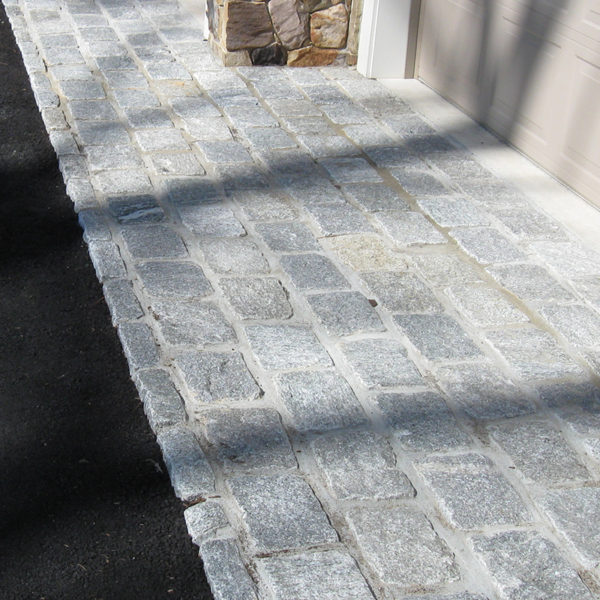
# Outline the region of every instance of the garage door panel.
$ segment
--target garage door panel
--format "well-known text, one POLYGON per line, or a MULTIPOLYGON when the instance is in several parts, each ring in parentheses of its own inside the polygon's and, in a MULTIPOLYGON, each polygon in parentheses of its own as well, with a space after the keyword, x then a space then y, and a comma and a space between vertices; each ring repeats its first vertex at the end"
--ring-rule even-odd
POLYGON ((588 198, 600 206, 600 0, 536 0, 534 10, 530 10, 532 0, 499 0, 486 3, 474 0, 422 0, 420 32, 420 56, 416 71, 422 80, 481 121, 588 198))

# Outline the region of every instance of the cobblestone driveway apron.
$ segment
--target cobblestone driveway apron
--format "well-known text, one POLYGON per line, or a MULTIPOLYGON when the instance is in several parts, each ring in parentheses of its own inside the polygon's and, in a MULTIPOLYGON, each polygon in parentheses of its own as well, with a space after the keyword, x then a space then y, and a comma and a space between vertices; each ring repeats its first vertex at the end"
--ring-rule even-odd
POLYGON ((581 600, 599 598, 600 524, 600 259, 511 185, 488 172, 469 152, 454 145, 378 82, 363 79, 352 69, 221 68, 212 58, 196 18, 170 0, 4 0, 40 108, 147 415, 162 448, 176 494, 184 501, 189 532, 198 545, 216 600, 277 599, 581 600))

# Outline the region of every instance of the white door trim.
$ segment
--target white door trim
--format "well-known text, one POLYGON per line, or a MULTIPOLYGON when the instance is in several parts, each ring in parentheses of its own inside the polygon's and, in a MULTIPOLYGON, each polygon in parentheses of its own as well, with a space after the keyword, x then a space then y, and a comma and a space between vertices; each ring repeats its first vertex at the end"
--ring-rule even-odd
POLYGON ((372 78, 401 78, 412 77, 414 56, 414 42, 412 38, 414 31, 414 5, 419 4, 414 0, 364 0, 359 42, 357 69, 362 75, 372 78))

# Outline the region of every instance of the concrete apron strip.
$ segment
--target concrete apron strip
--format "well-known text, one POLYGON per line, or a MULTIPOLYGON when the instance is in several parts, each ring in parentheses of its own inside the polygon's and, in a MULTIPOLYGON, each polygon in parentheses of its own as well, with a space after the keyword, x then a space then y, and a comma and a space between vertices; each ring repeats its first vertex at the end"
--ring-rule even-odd
POLYGON ((201 21, 174 2, 4 0, 31 82, 141 398, 164 455, 176 493, 186 505, 185 517, 217 599, 410 598, 458 600, 598 598, 600 531, 600 407, 597 384, 600 365, 600 257, 556 218, 556 202, 545 207, 515 186, 510 170, 501 177, 492 157, 480 158, 434 122, 376 81, 364 80, 352 69, 221 68, 202 41, 201 21))

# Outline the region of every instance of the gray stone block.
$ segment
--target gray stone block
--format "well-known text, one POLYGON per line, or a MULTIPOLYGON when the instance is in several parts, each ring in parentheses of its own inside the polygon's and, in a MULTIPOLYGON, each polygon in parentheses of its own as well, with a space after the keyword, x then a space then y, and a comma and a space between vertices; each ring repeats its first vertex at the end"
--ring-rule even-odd
POLYGON ((168 261, 170 262, 148 262, 137 265, 136 269, 147 293, 152 296, 159 297, 190 298, 198 298, 210 295, 213 291, 201 268, 195 264, 187 262, 168 261))
POLYGON ((323 178, 310 176, 303 181, 290 183, 285 185, 285 191, 295 200, 305 206, 309 206, 315 204, 340 204, 345 202, 345 198, 337 188, 330 182, 323 178))
POLYGON ((135 377, 135 382, 144 406, 145 413, 152 428, 155 432, 162 428, 184 422, 186 418, 183 401, 176 389, 168 374, 164 371, 159 369, 152 369, 138 372, 135 377))
POLYGON ((60 86, 65 97, 70 100, 81 100, 104 99, 106 95, 102 86, 99 82, 92 80, 60 80, 60 86))
POLYGON ((105 298, 111 314, 113 325, 117 325, 119 322, 127 320, 134 320, 143 316, 143 312, 138 300, 134 293, 131 283, 125 280, 117 279, 105 282, 103 287, 105 298))
POLYGON ((285 325, 254 325, 246 327, 246 333, 253 351, 262 367, 268 370, 290 369, 313 366, 327 366, 331 365, 331 359, 310 328, 305 326, 285 325))
POLYGON ((245 190, 233 194, 233 199, 240 207, 248 219, 252 221, 291 221, 296 220, 298 216, 298 212, 286 199, 280 198, 268 192, 262 192, 249 190, 245 190))
POLYGON ((108 70, 103 73, 111 89, 148 89, 148 82, 141 72, 130 70, 108 70))
POLYGON ((541 308, 540 312, 549 324, 553 327, 571 343, 580 347, 600 347, 600 317, 597 312, 583 305, 546 305, 541 308))
POLYGON ((574 299, 573 295, 563 287, 542 267, 534 264, 514 264, 509 266, 498 266, 486 268, 488 272, 503 286, 524 300, 533 301, 568 300, 574 299))
POLYGON ((312 309, 330 335, 341 336, 370 331, 384 331, 385 328, 376 312, 366 298, 360 292, 335 292, 331 293, 310 295, 306 298, 312 309))
POLYGON ((228 526, 229 522, 220 504, 211 500, 195 504, 187 508, 184 512, 184 516, 188 532, 194 543, 199 546, 210 538, 213 537, 217 530, 228 526))
POLYGON ((487 264, 516 262, 517 261, 521 262, 525 259, 525 255, 510 241, 494 229, 488 228, 470 228, 466 229, 455 229, 450 231, 449 235, 455 239, 461 249, 480 263, 487 264))
POLYGON ((108 146, 129 145, 131 141, 126 129, 119 122, 113 121, 82 121, 77 123, 77 133, 82 143, 86 146, 108 146))
POLYGON ((166 176, 179 175, 192 176, 203 175, 207 173, 192 153, 177 154, 163 153, 154 153, 150 159, 157 174, 166 176))
POLYGON ((66 190, 68 195, 74 204, 74 209, 78 212, 86 208, 90 208, 98 206, 94 190, 88 179, 78 179, 70 178, 66 185, 66 190))
POLYGON ((569 241, 563 229, 558 223, 541 212, 530 207, 518 207, 516 208, 494 210, 494 215, 513 235, 522 240, 530 241, 534 240, 565 241, 569 241))
POLYGON ((413 313, 438 313, 443 312, 443 308, 432 292, 421 280, 411 273, 388 271, 377 271, 379 272, 364 273, 361 277, 383 306, 392 312, 413 313))
POLYGON ((420 198, 418 201, 420 208, 432 218, 436 223, 442 227, 455 227, 466 226, 468 227, 489 225, 490 220, 487 214, 466 198, 439 197, 420 198))
POLYGON ((110 241, 98 241, 92 240, 88 242, 88 250, 97 276, 100 282, 113 278, 122 278, 126 277, 126 270, 117 246, 116 244, 110 241))
POLYGON ((149 328, 145 323, 135 322, 127 322, 119 324, 118 332, 125 355, 128 361, 131 373, 141 369, 155 367, 159 359, 157 347, 155 341, 149 328))
POLYGON ((146 63, 145 67, 149 77, 153 80, 173 80, 182 81, 191 79, 191 76, 186 68, 177 62, 172 60, 166 61, 161 60, 159 61, 146 63))
POLYGON ((467 262, 452 254, 427 254, 425 255, 413 256, 412 259, 420 273, 431 286, 444 288, 451 285, 475 283, 483 281, 477 269, 467 262))
POLYGON ((595 569, 600 562, 600 531, 597 526, 600 521, 600 488, 577 488, 551 491, 541 499, 540 503, 548 515, 552 524, 567 541, 570 547, 574 550, 582 564, 588 569, 595 569))
POLYGON ((244 228, 229 208, 219 205, 200 204, 195 206, 179 206, 178 211, 184 225, 198 235, 214 237, 237 236, 243 236, 247 233, 244 228))
POLYGON ((536 600, 542 598, 546 600, 592 600, 593 596, 581 580, 577 572, 572 568, 554 545, 536 532, 518 531, 508 531, 487 536, 481 535, 473 537, 471 543, 475 552, 490 574, 501 597, 511 600, 536 600))
POLYGON ((397 468, 392 448, 382 436, 366 431, 360 432, 344 432, 316 439, 311 444, 315 459, 335 497, 344 500, 360 500, 410 498, 415 495, 414 489, 405 474, 397 468))
POLYGON ((441 385, 453 400, 463 407, 470 416, 479 419, 509 418, 534 412, 535 408, 529 397, 528 393, 518 388, 497 369, 486 363, 473 363, 438 368, 437 375, 441 385))
POLYGON ((280 252, 297 252, 318 250, 319 247, 311 231, 302 223, 268 223, 256 225, 256 230, 270 248, 275 251, 280 252))
POLYGON ((144 152, 152 152, 164 150, 190 150, 189 145, 178 130, 174 128, 163 128, 155 130, 149 129, 134 132, 134 138, 140 148, 144 152))
POLYGON ((200 302, 196 300, 175 300, 171 298, 167 300, 154 300, 151 304, 152 315, 156 319, 159 330, 168 343, 174 345, 185 345, 204 346, 208 344, 216 344, 236 341, 236 335, 221 311, 212 302, 200 302))
POLYGON ((273 600, 285 600, 292 598, 299 600, 372 600, 373 596, 357 565, 351 556, 344 551, 330 550, 324 552, 304 553, 293 556, 282 556, 263 558, 257 560, 258 569, 266 585, 273 600))
POLYGON ((338 542, 338 536, 330 524, 324 511, 308 485, 301 477, 285 474, 283 475, 251 476, 235 477, 227 482, 241 513, 242 524, 246 530, 254 554, 270 553, 276 551, 298 549, 319 544, 338 542))
POLYGON ((182 375, 193 401, 197 403, 209 403, 225 401, 237 402, 254 400, 262 394, 262 390, 258 386, 246 365, 242 355, 236 352, 196 352, 192 351, 176 356, 175 363, 182 375))
POLYGON ((297 465, 290 443, 281 424, 279 414, 274 409, 235 409, 223 408, 201 412, 197 417, 202 431, 212 450, 220 461, 223 461, 228 468, 241 469, 295 469, 297 465))
POLYGON ((341 289, 348 288, 349 284, 329 258, 319 254, 301 254, 284 256, 280 258, 281 265, 296 287, 301 290, 328 289, 341 289))
POLYGON ((345 137, 338 135, 333 135, 312 134, 308 135, 299 135, 298 139, 301 143, 308 151, 313 158, 318 159, 327 157, 350 156, 359 154, 360 150, 345 137))
POLYGON ((342 262, 346 263, 356 271, 388 270, 393 269, 402 270, 407 268, 406 260, 397 252, 393 251, 383 243, 379 236, 366 234, 357 234, 329 238, 322 241, 324 247, 336 253, 342 262))
POLYGON ((559 378, 571 376, 584 376, 584 370, 571 358, 566 354, 551 335, 544 331, 533 327, 528 328, 492 331, 486 334, 486 338, 493 348, 498 351, 521 378, 527 381, 550 378, 559 378))
POLYGON ((84 239, 88 243, 91 241, 111 241, 112 235, 108 220, 103 209, 84 209, 79 212, 78 217, 79 226, 83 229, 84 239))
POLYGON ((408 194, 418 197, 429 196, 447 196, 449 191, 439 179, 430 171, 425 171, 412 168, 403 168, 399 169, 392 169, 391 174, 408 194))
POLYGON ((384 584, 397 586, 406 590, 411 590, 435 587, 459 580, 459 574, 452 552, 440 538, 424 514, 403 507, 387 508, 376 507, 359 509, 350 512, 347 516, 352 531, 357 540, 362 556, 375 571, 384 584))
POLYGON ((481 352, 456 321, 444 314, 439 315, 415 314, 413 315, 396 315, 394 319, 414 346, 427 358, 431 360, 455 360, 475 358, 481 357, 481 352))
POLYGON ((510 422, 496 425, 490 428, 492 436, 511 458, 524 477, 529 480, 552 487, 567 482, 584 481, 590 477, 589 473, 574 451, 567 443, 563 437, 549 421, 535 419, 531 421, 510 422))
POLYGON ((122 89, 116 89, 112 91, 117 102, 122 109, 139 108, 148 108, 160 106, 160 102, 154 93, 144 90, 122 89))
POLYGON ((287 299, 287 292, 276 278, 246 278, 222 278, 219 284, 227 300, 240 319, 286 319, 292 316, 293 310, 287 299))
POLYGON ((410 451, 436 451, 465 448, 469 447, 472 443, 471 438, 460 428, 441 395, 431 392, 420 393, 387 393, 378 395, 375 401, 382 413, 386 422, 394 431, 395 436, 401 446, 410 451))
POLYGON ((410 169, 427 169, 425 163, 417 156, 409 151, 404 147, 388 143, 384 146, 378 144, 364 149, 369 158, 380 168, 405 170, 410 169))
POLYGON ((109 197, 107 200, 110 212, 121 224, 137 223, 152 223, 164 220, 164 212, 157 202, 155 196, 149 195, 140 195, 109 197))
POLYGON ((74 119, 79 120, 91 120, 116 121, 118 116, 110 102, 106 100, 74 100, 68 103, 68 107, 74 119))
POLYGON ((321 105, 321 109, 330 120, 337 125, 362 124, 369 124, 372 120, 371 116, 362 108, 348 101, 341 103, 329 103, 321 105))
POLYGON ((378 182, 382 181, 381 177, 373 167, 363 158, 329 158, 320 160, 320 164, 323 165, 335 182, 342 184, 361 182, 378 182))
POLYGON ((123 109, 129 125, 134 128, 173 128, 173 123, 165 110, 161 108, 134 107, 124 108, 123 109))
POLYGON ((284 150, 297 148, 297 144, 287 133, 280 129, 271 127, 272 128, 252 128, 245 131, 245 135, 253 146, 260 151, 284 150))
POLYGON ((258 600, 254 585, 242 561, 237 545, 233 539, 217 539, 206 541, 200 545, 200 554, 209 584, 215 600, 258 600))
POLYGON ((406 200, 402 198, 390 187, 384 184, 376 183, 358 183, 342 187, 345 192, 366 211, 371 212, 398 210, 409 210, 409 206, 406 200))
POLYGON ((395 242, 401 246, 427 245, 438 244, 446 244, 447 240, 444 235, 437 230, 424 216, 419 213, 407 211, 396 211, 384 211, 376 213, 376 217, 384 230, 395 242))
POLYGON ((100 171, 114 169, 119 169, 138 168, 143 167, 143 163, 138 153, 135 148, 129 145, 102 145, 98 146, 90 146, 85 148, 89 170, 92 171, 100 171))
POLYGON ((142 225, 136 226, 130 225, 122 229, 122 235, 126 246, 131 255, 136 259, 171 258, 182 258, 187 256, 187 250, 181 237, 169 227, 161 225, 142 225))
POLYGON ((516 491, 500 473, 489 459, 480 454, 469 453, 460 455, 431 457, 414 462, 415 467, 435 497, 438 509, 445 519, 454 527, 465 530, 502 525, 518 525, 531 521, 531 514, 516 491))
POLYGON ((225 238, 223 239, 203 239, 200 246, 205 259, 211 269, 219 273, 246 275, 255 273, 259 274, 269 272, 269 265, 255 243, 245 238, 225 238))
POLYGON ((201 154, 204 160, 209 163, 216 163, 223 164, 252 162, 252 158, 241 143, 231 140, 224 141, 205 141, 197 142, 193 145, 201 154))
POLYGON ((540 258, 543 263, 549 266, 559 274, 571 279, 591 276, 600 274, 600 254, 573 242, 560 242, 544 241, 542 242, 533 242, 529 246, 540 258))
POLYGON ((281 401, 291 416, 294 428, 300 431, 325 431, 356 426, 364 423, 366 419, 363 410, 352 389, 344 378, 332 371, 307 371, 282 374, 276 378, 281 401))
POLYGON ((59 130, 49 132, 49 138, 50 142, 53 147, 56 154, 59 158, 66 155, 79 155, 79 150, 71 131, 66 131, 59 130))
POLYGON ((221 115, 220 111, 211 103, 203 98, 195 96, 186 96, 182 97, 178 97, 170 101, 173 111, 180 117, 185 120, 189 118, 209 118, 220 117, 221 115))
POLYGON ((362 212, 348 204, 334 204, 332 205, 317 205, 308 207, 308 211, 316 222, 318 227, 322 234, 326 236, 348 234, 353 233, 372 232, 373 228, 368 221, 362 212))
POLYGON ((510 324, 524 323, 529 321, 528 317, 514 306, 502 293, 495 289, 485 286, 472 286, 456 285, 445 290, 446 294, 461 313, 477 326, 484 327, 498 327, 510 324))
POLYGON ((132 169, 123 171, 115 170, 107 171, 96 173, 92 178, 92 182, 95 188, 101 193, 107 196, 143 194, 152 193, 153 189, 152 185, 145 171, 132 169))
POLYGON ((423 383, 422 377, 413 362, 408 358, 405 347, 399 341, 387 339, 366 339, 357 341, 344 343, 341 347, 346 359, 362 383, 368 388, 392 387, 402 385, 418 385, 423 383))

